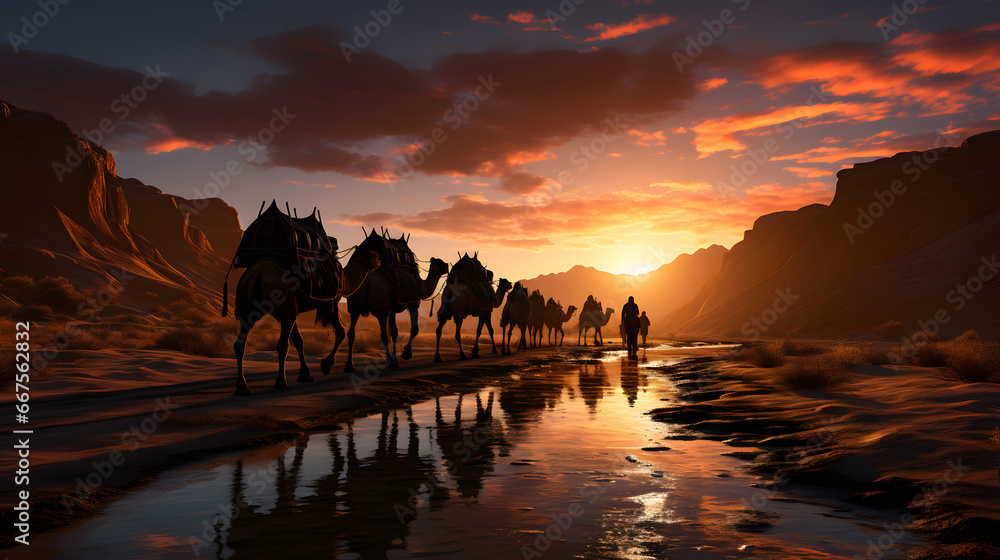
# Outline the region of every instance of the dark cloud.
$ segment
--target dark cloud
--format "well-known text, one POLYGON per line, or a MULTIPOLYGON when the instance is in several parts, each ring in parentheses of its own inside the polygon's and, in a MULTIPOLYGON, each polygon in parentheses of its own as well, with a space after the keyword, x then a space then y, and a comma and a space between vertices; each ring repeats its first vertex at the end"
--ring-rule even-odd
POLYGON ((277 73, 258 76, 243 91, 196 93, 193 86, 168 76, 120 121, 111 104, 143 82, 142 72, 117 69, 63 55, 29 51, 0 54, 0 63, 5 69, 4 99, 26 107, 51 112, 79 129, 96 127, 101 118, 111 118, 120 127, 104 141, 115 148, 157 145, 208 147, 257 137, 278 109, 296 116, 268 145, 270 164, 312 171, 332 171, 362 178, 388 180, 398 166, 398 157, 364 150, 377 140, 403 146, 431 138, 438 127, 448 136, 415 170, 424 173, 480 174, 501 177, 500 189, 521 194, 540 187, 545 179, 524 173, 517 165, 578 135, 603 129, 605 119, 623 116, 642 121, 678 109, 698 91, 692 73, 676 73, 666 43, 639 54, 612 48, 584 52, 558 49, 520 53, 499 50, 451 55, 437 61, 430 70, 416 71, 368 50, 345 54, 340 42, 351 40, 333 25, 317 25, 254 39, 249 45, 251 53, 281 70, 277 73), (491 78, 496 86, 483 87, 491 78))

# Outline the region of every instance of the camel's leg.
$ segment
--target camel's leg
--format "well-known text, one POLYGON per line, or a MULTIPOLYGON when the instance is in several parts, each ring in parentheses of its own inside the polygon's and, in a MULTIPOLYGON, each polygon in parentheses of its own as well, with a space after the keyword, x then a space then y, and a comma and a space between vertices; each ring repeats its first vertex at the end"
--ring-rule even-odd
POLYGON ((456 327, 455 332, 455 339, 459 349, 460 355, 459 360, 466 360, 467 356, 464 354, 464 350, 462 346, 461 335, 461 330, 463 319, 458 316, 454 317, 456 327))
POLYGON ((412 356, 412 343, 419 332, 418 321, 418 315, 419 311, 418 307, 412 307, 407 311, 409 311, 411 327, 409 339, 403 350, 402 357, 405 360, 409 360, 412 356))
POLYGON ((389 368, 394 367, 392 361, 393 358, 389 346, 389 338, 387 334, 387 317, 376 317, 379 323, 381 338, 386 359, 386 367, 389 368))
POLYGON ((400 368, 396 353, 398 334, 398 329, 395 314, 390 312, 390 314, 387 318, 388 335, 387 352, 387 366, 390 368, 400 368))
POLYGON ((492 326, 491 316, 485 321, 485 325, 488 331, 491 340, 492 350, 492 354, 497 354, 497 349, 495 343, 494 334, 494 330, 492 326))
POLYGON ((595 330, 595 340, 594 344, 597 345, 603 345, 603 337, 602 332, 600 327, 596 327, 595 330), (598 342, 598 337, 600 337, 600 342, 598 342))
POLYGON ((347 333, 348 347, 348 355, 345 364, 344 373, 351 373, 356 372, 353 362, 353 351, 355 336, 356 324, 360 315, 358 314, 351 313, 351 322, 347 333))
POLYGON ((436 350, 435 355, 434 362, 438 363, 442 362, 440 351, 440 341, 442 334, 444 323, 443 321, 439 321, 439 323, 436 329, 436 350))
POLYGON ((345 330, 340 320, 339 311, 338 312, 335 306, 335 312, 337 316, 333 326, 335 334, 335 342, 333 350, 325 357, 321 360, 321 369, 324 375, 328 375, 335 363, 335 357, 340 345, 345 337, 345 330))
POLYGON ((290 340, 295 347, 299 355, 300 367, 300 372, 297 381, 302 382, 314 381, 310 373, 305 359, 303 347, 303 340, 296 322, 293 326, 290 335, 290 340))
POLYGON ((481 335, 484 325, 484 321, 482 317, 480 317, 477 325, 476 334, 476 338, 475 343, 472 349, 471 355, 474 359, 479 357, 479 339, 481 335))
POLYGON ((253 394, 249 391, 243 371, 243 360, 245 352, 246 340, 249 332, 252 328, 255 322, 253 318, 240 316, 238 321, 239 325, 239 331, 233 346, 237 364, 237 380, 235 396, 245 396, 253 394))
POLYGON ((295 324, 294 320, 288 321, 281 321, 279 337, 277 345, 279 371, 276 378, 274 388, 280 390, 289 389, 285 375, 285 361, 288 351, 290 334, 295 324))
POLYGON ((585 327, 582 332, 583 332, 583 346, 587 347, 587 332, 589 331, 589 327, 585 327))
POLYGON ((519 343, 516 350, 522 350, 527 348, 526 333, 526 327, 522 326, 520 328, 520 336, 519 343))

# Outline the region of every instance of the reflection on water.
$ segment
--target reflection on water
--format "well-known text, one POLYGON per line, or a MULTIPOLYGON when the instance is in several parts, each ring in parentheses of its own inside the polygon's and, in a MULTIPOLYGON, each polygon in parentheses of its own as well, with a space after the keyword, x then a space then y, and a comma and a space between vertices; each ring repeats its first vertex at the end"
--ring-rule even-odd
POLYGON ((867 539, 878 539, 877 516, 871 511, 840 509, 832 493, 799 487, 792 496, 780 493, 755 512, 750 505, 755 479, 742 473, 739 460, 719 455, 732 449, 713 441, 664 441, 672 426, 650 421, 644 413, 673 397, 672 383, 650 367, 670 364, 679 359, 652 348, 641 362, 595 359, 538 366, 520 372, 508 382, 475 392, 443 397, 349 422, 332 433, 316 434, 290 445, 237 456, 224 456, 162 474, 150 484, 110 505, 103 515, 41 536, 32 543, 33 558, 448 558, 848 558, 865 553, 867 539))

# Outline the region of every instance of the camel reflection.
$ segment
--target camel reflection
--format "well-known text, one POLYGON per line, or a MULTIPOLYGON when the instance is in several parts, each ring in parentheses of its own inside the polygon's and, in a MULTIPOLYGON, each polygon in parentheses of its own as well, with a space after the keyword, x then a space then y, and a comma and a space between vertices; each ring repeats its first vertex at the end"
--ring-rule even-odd
POLYGON ((551 376, 544 370, 530 373, 526 372, 514 383, 503 388, 499 397, 499 403, 506 416, 507 424, 512 432, 520 432, 525 430, 530 423, 537 422, 541 417, 541 412, 547 408, 554 408, 560 399, 568 376, 551 376))
POLYGON ((604 362, 598 362, 596 363, 584 363, 579 365, 578 384, 580 395, 592 414, 596 412, 598 404, 602 399, 608 386, 608 381, 604 362))
POLYGON ((420 455, 420 427, 414 420, 411 408, 405 411, 408 430, 405 444, 400 441, 400 412, 383 412, 374 448, 366 455, 360 452, 353 421, 347 424, 346 435, 335 433, 330 435, 331 470, 306 488, 301 487, 301 472, 307 441, 298 443, 288 465, 288 453, 284 454, 263 471, 274 471, 273 480, 268 474, 247 476, 241 459, 235 465, 230 501, 231 517, 220 516, 214 528, 215 558, 227 558, 237 553, 242 557, 276 557, 294 550, 297 557, 316 557, 353 552, 363 558, 385 558, 391 550, 405 549, 412 515, 401 515, 401 511, 416 512, 412 507, 418 501, 431 508, 439 508, 447 499, 447 490, 436 478, 434 460, 420 455), (287 514, 294 514, 295 529, 268 521, 274 519, 288 519, 287 514), (296 500, 297 490, 307 496, 296 500))
POLYGON ((494 399, 494 393, 490 391, 485 408, 480 394, 476 393, 476 413, 474 422, 469 426, 463 425, 462 416, 463 395, 459 395, 454 412, 454 420, 449 423, 444 421, 440 399, 436 399, 436 439, 450 476, 456 481, 458 493, 461 497, 476 500, 483 487, 485 477, 493 471, 498 455, 508 455, 511 446, 502 428, 494 424, 492 414, 494 399))

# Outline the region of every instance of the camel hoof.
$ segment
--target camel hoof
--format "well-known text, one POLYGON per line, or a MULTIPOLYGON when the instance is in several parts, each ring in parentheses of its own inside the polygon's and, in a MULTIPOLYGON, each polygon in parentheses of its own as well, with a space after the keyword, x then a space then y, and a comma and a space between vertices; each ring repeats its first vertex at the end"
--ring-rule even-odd
POLYGON ((248 396, 252 395, 252 392, 246 387, 238 387, 234 393, 234 396, 248 396))
POLYGON ((314 381, 314 378, 310 375, 300 375, 297 379, 298 382, 310 382, 314 381))
POLYGON ((498 353, 497 349, 494 347, 492 350, 492 354, 494 354, 494 355, 498 353))
POLYGON ((410 348, 405 348, 402 352, 402 358, 405 360, 409 360, 412 356, 412 352, 410 348))
POLYGON ((463 361, 469 359, 464 354, 461 354, 459 359, 463 361))
POLYGON ((354 373, 357 371, 356 370, 353 365, 345 365, 345 367, 343 371, 345 373, 354 373))
POLYGON ((321 370, 324 376, 329 375, 330 372, 334 363, 335 362, 329 362, 329 363, 324 360, 322 361, 321 362, 321 370))
POLYGON ((436 355, 434 359, 434 362, 437 363, 442 363, 443 361, 440 356, 441 355, 436 355))
POLYGON ((289 390, 291 386, 289 386, 286 381, 284 384, 279 383, 275 383, 274 388, 276 390, 289 390))
POLYGON ((399 363, 397 362, 391 362, 388 366, 389 369, 399 369, 400 367, 399 363))
POLYGON ((477 358, 479 357, 479 353, 478 350, 473 350, 471 353, 472 358, 477 358))

